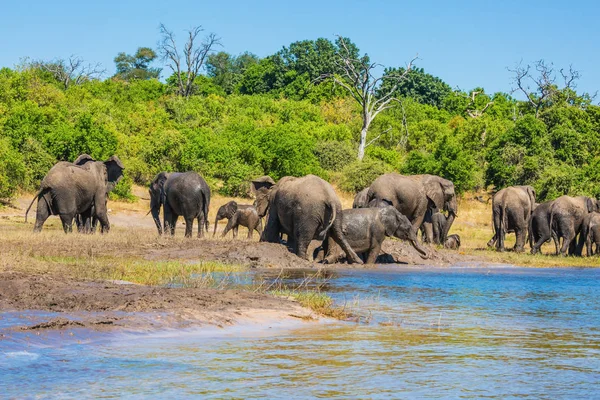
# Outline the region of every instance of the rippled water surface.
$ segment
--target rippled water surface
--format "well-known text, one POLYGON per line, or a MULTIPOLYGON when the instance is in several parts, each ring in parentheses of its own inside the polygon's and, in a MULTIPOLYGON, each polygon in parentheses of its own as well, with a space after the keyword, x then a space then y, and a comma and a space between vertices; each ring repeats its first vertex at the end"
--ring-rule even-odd
MULTIPOLYGON (((218 398, 302 398, 306 397, 415 398, 515 398, 594 398, 600 393, 600 270, 590 269, 457 268, 439 269, 399 269, 334 271, 325 288, 338 302, 366 317, 370 323, 301 324, 292 328, 259 329, 255 326, 234 328, 224 335, 214 331, 129 335, 121 334, 99 335, 88 341, 62 340, 59 334, 40 340, 0 341, 0 397, 107 397, 130 396, 182 397, 195 395, 218 398)), ((5 314, 0 321, 0 328, 23 323, 21 315, 5 314)))

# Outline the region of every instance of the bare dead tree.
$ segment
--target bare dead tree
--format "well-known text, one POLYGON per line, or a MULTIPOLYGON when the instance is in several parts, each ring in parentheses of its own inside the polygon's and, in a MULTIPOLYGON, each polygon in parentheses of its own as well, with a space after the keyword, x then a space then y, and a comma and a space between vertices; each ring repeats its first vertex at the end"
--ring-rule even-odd
POLYGON ((78 85, 88 81, 101 78, 101 77, 106 71, 101 65, 100 63, 93 64, 89 63, 87 65, 82 58, 72 55, 67 60, 59 59, 47 62, 43 61, 37 61, 30 64, 35 68, 38 68, 47 71, 52 74, 54 78, 62 84, 65 90, 69 88, 72 85, 78 85))
POLYGON ((187 98, 192 94, 194 86, 194 82, 205 62, 208 56, 216 46, 221 45, 220 38, 213 33, 208 34, 199 44, 198 35, 205 30, 200 26, 194 27, 188 31, 188 38, 183 48, 182 53, 178 50, 173 32, 168 30, 164 24, 160 24, 160 31, 162 38, 159 43, 158 48, 163 60, 176 76, 179 95, 187 98))
POLYGON ((523 66, 522 61, 517 64, 514 69, 507 68, 509 72, 513 72, 513 86, 512 93, 519 91, 523 93, 535 111, 535 117, 537 118, 542 107, 560 91, 567 92, 567 101, 569 101, 570 91, 576 89, 576 82, 580 77, 580 73, 570 66, 568 72, 564 69, 559 70, 564 82, 564 87, 559 89, 556 82, 557 78, 553 64, 543 60, 539 60, 533 63, 533 67, 529 65, 523 66))
POLYGON ((363 160, 366 147, 374 142, 373 140, 367 143, 368 130, 375 117, 382 111, 392 108, 398 100, 394 95, 400 83, 406 79, 412 68, 414 62, 418 57, 413 58, 404 70, 382 76, 375 77, 373 73, 376 68, 382 65, 370 62, 366 56, 360 59, 354 58, 343 37, 338 35, 340 45, 335 57, 335 64, 341 73, 337 74, 331 73, 322 75, 318 80, 329 79, 346 89, 361 107, 361 113, 363 121, 361 130, 358 154, 358 159, 363 160), (393 83, 384 92, 378 91, 384 78, 393 83))
POLYGON ((478 110, 476 106, 476 102, 475 100, 478 95, 483 93, 483 91, 472 91, 470 97, 470 102, 466 109, 466 113, 472 118, 477 118, 481 117, 490 106, 495 102, 489 101, 483 108, 478 110))

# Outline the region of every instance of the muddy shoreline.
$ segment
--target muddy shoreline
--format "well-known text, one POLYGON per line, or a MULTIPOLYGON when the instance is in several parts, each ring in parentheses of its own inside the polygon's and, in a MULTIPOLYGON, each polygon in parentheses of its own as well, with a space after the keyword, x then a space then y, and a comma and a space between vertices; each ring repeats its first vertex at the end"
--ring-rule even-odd
POLYGON ((318 319, 317 315, 293 301, 264 294, 232 289, 222 290, 199 288, 173 288, 128 284, 120 284, 104 281, 80 281, 58 276, 46 275, 28 275, 16 272, 0 272, 0 308, 1 312, 38 311, 48 311, 59 315, 12 328, 13 331, 35 331, 86 328, 103 331, 116 329, 137 330, 176 329, 207 325, 223 327, 245 320, 281 320, 286 318, 312 320, 318 319))

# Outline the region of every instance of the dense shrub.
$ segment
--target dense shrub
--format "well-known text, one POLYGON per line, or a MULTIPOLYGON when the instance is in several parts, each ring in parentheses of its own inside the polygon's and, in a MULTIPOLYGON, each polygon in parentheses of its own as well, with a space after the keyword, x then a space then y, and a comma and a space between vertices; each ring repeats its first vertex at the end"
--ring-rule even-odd
POLYGON ((22 159, 19 153, 11 146, 9 141, 5 139, 0 139, 0 199, 9 199, 14 195, 25 177, 25 167, 22 159))
POLYGON ((348 164, 356 160, 356 150, 350 143, 334 141, 326 141, 322 142, 318 142, 315 146, 314 152, 319 162, 320 166, 324 169, 334 171, 339 171, 348 164))
POLYGON ((339 185, 342 190, 352 193, 356 193, 371 185, 372 182, 379 176, 385 173, 392 171, 392 167, 379 160, 366 158, 361 161, 356 161, 350 164, 343 169, 339 185))

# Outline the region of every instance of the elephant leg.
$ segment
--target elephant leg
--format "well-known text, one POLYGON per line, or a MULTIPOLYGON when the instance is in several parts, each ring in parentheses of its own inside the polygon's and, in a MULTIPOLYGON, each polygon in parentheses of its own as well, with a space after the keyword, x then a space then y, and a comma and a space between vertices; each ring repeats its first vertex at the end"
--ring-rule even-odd
POLYGON ((62 223, 64 232, 67 233, 71 233, 72 231, 72 226, 74 218, 74 214, 70 213, 68 214, 60 214, 60 218, 62 223))
MULTIPOLYGON (((197 232, 197 237, 199 238, 203 238, 204 236, 204 219, 205 217, 203 213, 201 213, 197 218, 198 227, 197 232)), ((208 230, 207 232, 207 236, 209 234, 208 230)))
POLYGON ((341 222, 337 218, 333 225, 330 229, 331 235, 333 239, 342 249, 345 253, 347 257, 348 262, 351 263, 363 264, 363 262, 354 251, 349 244, 345 238, 342 231, 341 226, 341 222))
POLYGON ((422 225, 423 231, 423 236, 425 236, 423 242, 437 244, 439 244, 439 240, 436 241, 436 237, 434 235, 434 231, 432 222, 424 221, 422 225))
POLYGON ((92 233, 92 210, 91 208, 82 213, 77 215, 76 218, 77 227, 79 232, 87 234, 92 233))
POLYGON ((381 250, 381 243, 374 243, 372 248, 367 252, 366 264, 374 264, 376 261, 379 254, 381 250))
POLYGON ((572 228, 570 229, 563 230, 563 241, 562 246, 560 250, 560 254, 564 256, 566 256, 571 244, 572 240, 574 239, 575 233, 572 228))
POLYGON ((235 231, 234 227, 235 221, 234 222, 235 216, 235 214, 233 217, 229 219, 227 224, 221 236, 222 237, 226 236, 226 235, 230 230, 234 229, 234 239, 235 237, 235 231))
POLYGON ((234 239, 237 238, 238 234, 239 225, 238 227, 237 223, 233 228, 233 235, 234 239))
POLYGON ((313 261, 309 259, 307 250, 310 243, 310 242, 311 241, 304 237, 299 237, 295 242, 295 254, 300 257, 308 261, 313 261))
POLYGON ((37 204, 36 219, 33 231, 36 232, 41 232, 43 225, 48 218, 51 214, 50 209, 45 199, 40 197, 37 204))
POLYGON ((164 229, 166 234, 168 232, 173 237, 175 233, 176 222, 178 217, 173 211, 171 207, 166 203, 165 203, 163 207, 164 229))
POLYGON ((551 236, 553 240, 555 247, 555 255, 558 255, 559 253, 559 239, 555 232, 553 231, 552 230, 551 236))
POLYGON ((524 251, 525 241, 526 235, 524 229, 520 228, 515 228, 516 244, 515 242, 514 251, 517 252, 522 252, 524 251))
POLYGON ((253 229, 252 225, 250 225, 246 228, 248 228, 248 233, 247 237, 248 239, 252 239, 253 235, 254 227, 253 229))
POLYGON ((193 218, 185 217, 184 216, 185 224, 186 224, 185 231, 185 237, 190 238, 191 238, 193 229, 193 218))

